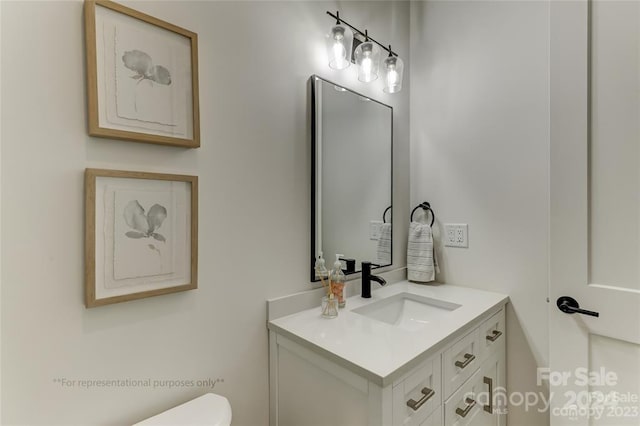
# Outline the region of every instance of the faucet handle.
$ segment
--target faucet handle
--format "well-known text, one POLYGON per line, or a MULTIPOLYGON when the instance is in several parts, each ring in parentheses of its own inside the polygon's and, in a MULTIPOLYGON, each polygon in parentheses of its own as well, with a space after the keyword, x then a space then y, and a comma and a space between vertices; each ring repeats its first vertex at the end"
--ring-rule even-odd
POLYGON ((362 261, 361 264, 363 273, 366 269, 367 273, 371 274, 370 273, 372 267, 378 267, 381 265, 372 262, 370 261, 362 261))
POLYGON ((347 268, 343 271, 348 274, 355 273, 355 268, 356 260, 351 258, 340 257, 340 260, 345 262, 347 268))
POLYGON ((386 281, 384 278, 372 274, 371 271, 372 262, 368 261, 361 261, 362 269, 362 292, 361 296, 364 298, 371 298, 371 281, 375 281, 382 285, 386 285, 386 281))

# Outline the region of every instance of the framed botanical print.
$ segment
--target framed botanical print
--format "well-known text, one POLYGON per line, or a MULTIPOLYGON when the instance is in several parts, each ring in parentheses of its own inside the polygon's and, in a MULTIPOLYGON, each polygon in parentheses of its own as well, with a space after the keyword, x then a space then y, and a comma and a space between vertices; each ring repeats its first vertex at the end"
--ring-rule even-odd
POLYGON ((196 176, 96 169, 85 169, 85 303, 87 308, 198 288, 197 287, 198 233, 198 180, 196 176))
POLYGON ((198 51, 197 34, 190 31, 108 0, 85 0, 85 26, 86 48, 89 134, 93 136, 192 148, 200 147, 198 79, 198 51))

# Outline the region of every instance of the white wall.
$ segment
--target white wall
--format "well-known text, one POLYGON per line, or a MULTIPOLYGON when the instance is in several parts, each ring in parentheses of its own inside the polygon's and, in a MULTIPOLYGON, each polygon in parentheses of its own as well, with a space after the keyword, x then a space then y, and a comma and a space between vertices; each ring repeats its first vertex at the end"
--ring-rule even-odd
MULTIPOLYGON (((199 33, 202 148, 189 150, 87 137, 82 2, 73 1, 19 2, 2 1, 2 170, 2 424, 128 424, 208 391, 204 388, 63 388, 55 379, 128 379, 175 380, 224 379, 213 390, 230 398, 234 411, 234 425, 268 424, 268 366, 264 300, 309 288, 310 148, 308 106, 308 77, 315 73, 394 106, 394 177, 397 230, 408 227, 409 79, 405 76, 405 90, 398 95, 384 95, 379 84, 361 85, 353 74, 339 74, 326 66, 323 37, 332 22, 324 11, 340 9, 344 17, 391 44, 408 59, 408 4, 403 2, 223 2, 145 1, 124 3, 199 33), (198 290, 86 310, 83 304, 83 170, 88 167, 194 174, 200 176, 200 262, 198 290)), ((395 267, 405 265, 406 233, 396 232, 395 267)))
MULTIPOLYGON (((463 1, 436 1, 411 3, 411 206, 423 200, 430 201, 436 213, 438 230, 442 235, 443 223, 469 223, 469 249, 444 248, 441 239, 438 245, 442 271, 439 281, 507 293, 512 300, 507 317, 507 371, 509 392, 546 391, 536 388, 536 366, 547 366, 548 346, 547 324, 549 181, 549 97, 548 58, 549 6, 547 2, 463 1)), ((522 426, 548 424, 548 414, 511 406, 508 424, 522 426)))

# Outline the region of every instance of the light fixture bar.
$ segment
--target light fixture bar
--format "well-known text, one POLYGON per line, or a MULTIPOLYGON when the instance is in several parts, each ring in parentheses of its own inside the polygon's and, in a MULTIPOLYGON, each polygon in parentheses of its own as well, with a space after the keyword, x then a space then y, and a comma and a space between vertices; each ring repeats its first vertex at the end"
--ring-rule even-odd
POLYGON ((350 28, 355 32, 365 37, 366 39, 375 43, 391 55, 397 56, 399 55, 391 50, 391 46, 387 47, 374 39, 370 36, 369 36, 367 31, 363 32, 358 29, 339 17, 339 11, 334 14, 328 11, 326 13, 337 21, 337 24, 343 23, 350 28))

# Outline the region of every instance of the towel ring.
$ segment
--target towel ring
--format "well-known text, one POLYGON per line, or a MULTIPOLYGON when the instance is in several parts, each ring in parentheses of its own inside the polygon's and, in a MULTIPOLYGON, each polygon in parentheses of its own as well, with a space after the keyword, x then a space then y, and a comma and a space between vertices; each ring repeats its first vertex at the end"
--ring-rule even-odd
POLYGON ((389 211, 392 207, 391 205, 384 210, 382 218, 383 218, 383 223, 386 223, 385 217, 388 210, 389 211))
POLYGON ((413 216, 416 210, 420 208, 422 208, 425 213, 428 211, 431 213, 432 218, 430 226, 432 227, 435 221, 435 215, 429 203, 425 201, 421 203, 412 210, 410 219, 413 223, 413 216))

